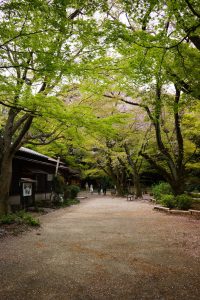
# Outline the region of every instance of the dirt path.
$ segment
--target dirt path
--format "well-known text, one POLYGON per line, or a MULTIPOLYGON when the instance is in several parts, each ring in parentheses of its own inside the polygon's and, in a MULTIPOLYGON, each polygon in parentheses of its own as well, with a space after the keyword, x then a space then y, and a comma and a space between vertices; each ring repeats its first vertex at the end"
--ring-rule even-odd
POLYGON ((123 198, 95 197, 84 201, 80 205, 62 209, 41 217, 42 227, 39 231, 29 232, 19 237, 8 238, 0 241, 0 299, 28 299, 73 299, 77 300, 102 299, 115 299, 119 300, 134 299, 160 299, 164 300, 175 299, 200 299, 200 221, 189 219, 185 217, 170 216, 153 211, 150 204, 143 202, 128 202, 123 198))

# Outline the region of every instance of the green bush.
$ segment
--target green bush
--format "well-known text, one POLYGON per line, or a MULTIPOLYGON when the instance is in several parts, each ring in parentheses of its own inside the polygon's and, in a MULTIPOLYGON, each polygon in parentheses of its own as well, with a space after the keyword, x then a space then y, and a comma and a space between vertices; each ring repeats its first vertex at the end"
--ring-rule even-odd
POLYGON ((175 197, 176 196, 170 195, 163 195, 162 194, 160 203, 164 206, 165 206, 171 209, 173 208, 177 208, 181 210, 187 210, 191 207, 192 203, 192 201, 191 197, 185 194, 183 194, 175 197))
POLYGON ((70 185, 65 187, 64 198, 67 199, 75 199, 77 196, 80 190, 80 188, 78 186, 74 185, 70 185))
POLYGON ((183 194, 181 195, 176 196, 176 205, 178 209, 184 210, 188 210, 190 207, 191 209, 192 201, 191 197, 185 194, 183 194))
POLYGON ((55 206, 59 207, 61 204, 62 206, 62 204, 64 200, 62 195, 58 194, 55 193, 53 196, 52 202, 54 206, 55 206))
POLYGON ((152 188, 152 192, 155 199, 159 202, 161 199, 163 195, 172 195, 172 191, 170 185, 168 183, 164 182, 160 182, 159 184, 153 186, 152 188))
POLYGON ((161 200, 160 202, 162 205, 167 207, 171 209, 172 208, 176 207, 176 200, 174 196, 170 194, 165 194, 167 195, 163 195, 161 196, 161 200))
POLYGON ((40 224, 39 220, 32 217, 31 214, 28 213, 24 211, 20 211, 15 213, 5 215, 0 218, 0 224, 10 224, 14 223, 21 224, 26 224, 30 226, 39 226, 40 224))
POLYGON ((71 197, 71 199, 75 199, 80 191, 80 188, 79 187, 75 185, 71 185, 70 189, 71 195, 70 199, 71 197))
POLYGON ((22 223, 24 223, 31 226, 39 226, 40 224, 39 220, 34 218, 35 217, 30 216, 32 215, 28 213, 24 213, 21 217, 22 223))

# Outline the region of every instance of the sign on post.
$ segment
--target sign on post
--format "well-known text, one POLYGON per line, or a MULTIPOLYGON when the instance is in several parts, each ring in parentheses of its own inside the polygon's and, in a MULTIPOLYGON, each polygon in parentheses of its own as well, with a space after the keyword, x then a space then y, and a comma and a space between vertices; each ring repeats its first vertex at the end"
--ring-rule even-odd
POLYGON ((23 195, 24 197, 29 196, 33 195, 32 194, 32 183, 23 183, 23 195))

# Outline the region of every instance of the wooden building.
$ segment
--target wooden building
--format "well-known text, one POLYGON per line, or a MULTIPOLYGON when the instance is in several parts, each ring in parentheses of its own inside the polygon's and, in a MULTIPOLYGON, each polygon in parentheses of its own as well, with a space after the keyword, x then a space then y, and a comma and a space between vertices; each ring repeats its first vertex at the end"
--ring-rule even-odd
MULTIPOLYGON (((9 203, 12 210, 19 208, 23 208, 34 205, 35 201, 50 200, 52 192, 52 184, 53 178, 56 172, 57 160, 27 148, 21 147, 17 152, 13 160, 13 170, 10 191, 9 203)), ((79 172, 70 168, 63 163, 59 161, 58 173, 64 177, 66 182, 70 184, 79 183, 79 172)))

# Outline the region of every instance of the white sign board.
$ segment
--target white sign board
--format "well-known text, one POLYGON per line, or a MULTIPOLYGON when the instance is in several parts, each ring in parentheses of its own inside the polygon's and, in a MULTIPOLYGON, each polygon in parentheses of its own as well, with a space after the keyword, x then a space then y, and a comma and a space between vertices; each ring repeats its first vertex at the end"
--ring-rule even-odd
POLYGON ((23 183, 23 196, 27 197, 25 196, 31 196, 32 194, 32 183, 23 183))

